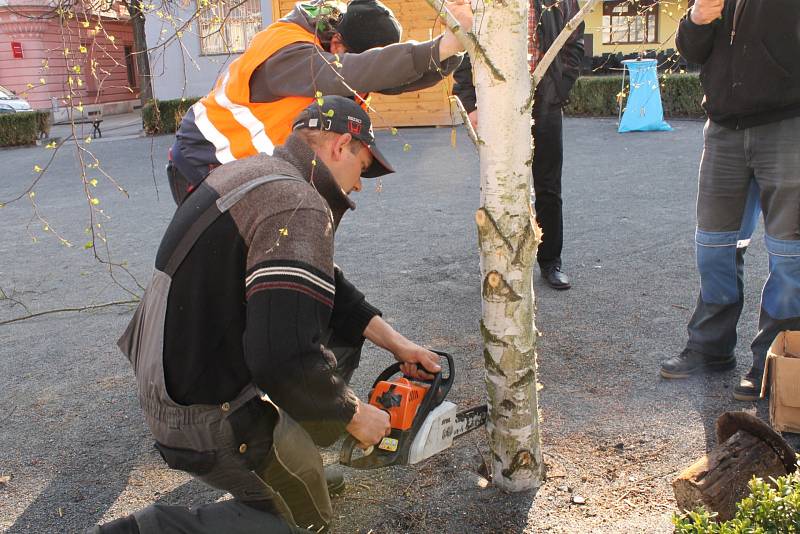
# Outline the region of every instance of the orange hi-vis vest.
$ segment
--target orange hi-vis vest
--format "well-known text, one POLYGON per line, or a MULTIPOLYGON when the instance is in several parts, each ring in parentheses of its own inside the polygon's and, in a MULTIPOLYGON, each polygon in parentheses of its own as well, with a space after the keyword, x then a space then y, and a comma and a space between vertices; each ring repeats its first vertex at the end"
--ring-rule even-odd
POLYGON ((250 78, 256 69, 280 49, 293 43, 306 42, 321 46, 319 41, 313 34, 296 24, 279 21, 270 25, 256 35, 243 54, 231 63, 226 73, 218 79, 213 90, 192 106, 196 126, 205 139, 214 145, 217 159, 221 164, 260 153, 272 154, 275 146, 282 144, 290 134, 293 119, 314 100, 311 96, 288 96, 271 103, 255 103, 250 101, 250 78))

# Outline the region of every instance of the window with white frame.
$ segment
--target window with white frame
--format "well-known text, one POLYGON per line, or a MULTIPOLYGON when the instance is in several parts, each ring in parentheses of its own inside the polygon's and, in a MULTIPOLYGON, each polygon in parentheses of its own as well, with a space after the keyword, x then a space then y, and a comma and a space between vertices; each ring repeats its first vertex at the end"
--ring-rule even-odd
POLYGON ((262 21, 260 0, 198 0, 199 13, 198 20, 201 54, 206 55, 236 53, 242 53, 255 34, 261 29, 262 21))
POLYGON ((604 44, 656 43, 658 27, 658 0, 604 0, 603 5, 603 15, 602 40, 604 44))

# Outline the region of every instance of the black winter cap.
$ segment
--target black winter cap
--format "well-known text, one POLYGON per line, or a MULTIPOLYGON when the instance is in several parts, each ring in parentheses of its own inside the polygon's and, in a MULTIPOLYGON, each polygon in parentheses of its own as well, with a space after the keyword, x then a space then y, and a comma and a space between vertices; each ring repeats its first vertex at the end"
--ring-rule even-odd
POLYGON ((402 26, 388 7, 378 0, 353 0, 347 5, 347 10, 343 15, 336 29, 341 35, 344 43, 350 52, 360 53, 372 48, 380 47, 399 42, 402 34, 402 26))

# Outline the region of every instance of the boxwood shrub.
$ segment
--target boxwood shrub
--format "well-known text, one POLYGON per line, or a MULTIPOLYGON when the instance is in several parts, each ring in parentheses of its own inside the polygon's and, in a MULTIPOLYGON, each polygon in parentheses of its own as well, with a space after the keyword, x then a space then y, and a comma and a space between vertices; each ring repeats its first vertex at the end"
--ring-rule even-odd
POLYGON ((196 97, 191 98, 165 100, 152 100, 145 104, 142 109, 142 114, 143 128, 148 135, 153 135, 171 133, 175 133, 183 116, 192 105, 200 99, 196 97))
POLYGON ((750 495, 737 503, 737 511, 735 517, 729 521, 717 522, 714 515, 703 509, 672 517, 676 534, 762 534, 773 533, 788 534, 800 532, 800 475, 796 472, 767 482, 754 477, 749 483, 750 495))
MULTIPOLYGON (((626 87, 622 88, 622 76, 587 76, 578 78, 570 96, 570 103, 565 109, 565 113, 576 116, 617 116, 619 112, 617 97, 622 92, 627 93, 629 89, 626 77, 626 87)), ((701 107, 703 92, 698 76, 694 74, 668 74, 659 76, 662 85, 660 89, 665 117, 703 118, 705 114, 701 107)))
POLYGON ((50 116, 49 112, 39 111, 32 111, 30 112, 8 113, 0 114, 0 146, 13 146, 26 145, 35 143, 42 133, 49 134, 50 126, 50 116))

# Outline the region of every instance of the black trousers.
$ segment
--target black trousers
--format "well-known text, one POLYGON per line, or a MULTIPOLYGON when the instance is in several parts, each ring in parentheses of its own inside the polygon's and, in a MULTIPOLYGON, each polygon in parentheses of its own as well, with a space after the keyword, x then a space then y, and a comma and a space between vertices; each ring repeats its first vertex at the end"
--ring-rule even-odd
POLYGON ((167 165, 167 174, 171 192, 174 200, 177 206, 180 206, 188 195, 190 191, 190 183, 171 161, 167 165))
POLYGON ((532 175, 535 198, 534 203, 537 220, 543 231, 542 241, 538 247, 537 260, 542 269, 561 265, 561 255, 563 244, 562 189, 563 139, 562 109, 560 105, 543 103, 533 107, 533 120, 532 133, 534 141, 534 155, 532 175))

